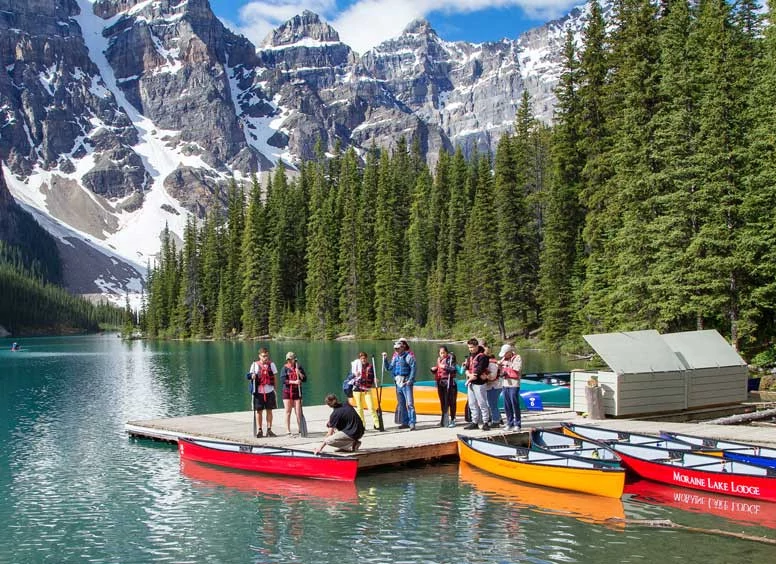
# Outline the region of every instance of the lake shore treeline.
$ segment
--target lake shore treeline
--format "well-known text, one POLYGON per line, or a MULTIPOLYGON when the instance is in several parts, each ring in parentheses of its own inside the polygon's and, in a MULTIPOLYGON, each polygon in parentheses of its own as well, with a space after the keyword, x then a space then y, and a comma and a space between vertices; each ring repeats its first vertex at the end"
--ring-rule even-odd
POLYGON ((512 133, 502 137, 494 155, 476 151, 441 150, 430 165, 419 156, 426 139, 401 140, 391 150, 375 148, 363 156, 349 150, 301 164, 297 175, 280 166, 265 186, 233 184, 224 199, 226 212, 211 210, 198 222, 192 219, 178 248, 166 235, 158 264, 150 270, 149 291, 142 312, 143 330, 151 337, 206 337, 278 335, 328 339, 342 332, 364 337, 403 334, 425 336, 486 334, 495 337, 527 336, 538 328, 545 347, 579 346, 581 334, 651 328, 664 332, 716 327, 745 355, 772 354, 776 301, 776 31, 755 2, 626 0, 618 3, 609 23, 594 3, 580 42, 568 33, 554 124, 550 129, 535 120, 528 95, 522 98, 512 133))

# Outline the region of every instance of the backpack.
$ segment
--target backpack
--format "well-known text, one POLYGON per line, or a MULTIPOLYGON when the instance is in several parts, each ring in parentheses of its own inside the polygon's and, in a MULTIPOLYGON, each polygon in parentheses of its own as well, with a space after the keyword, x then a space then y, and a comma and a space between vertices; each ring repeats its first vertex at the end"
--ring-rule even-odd
POLYGON ((350 373, 348 373, 342 385, 343 392, 347 398, 353 398, 353 392, 355 377, 354 379, 350 373))

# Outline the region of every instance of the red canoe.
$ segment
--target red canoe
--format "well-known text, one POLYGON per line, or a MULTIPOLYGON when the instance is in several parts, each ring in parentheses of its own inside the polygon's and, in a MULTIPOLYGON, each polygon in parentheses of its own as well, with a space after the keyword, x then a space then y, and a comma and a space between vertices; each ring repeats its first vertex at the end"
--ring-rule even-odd
POLYGON ((316 456, 313 452, 270 446, 243 444, 188 438, 180 438, 178 444, 181 458, 235 469, 297 477, 351 481, 355 480, 358 467, 358 460, 354 458, 322 454, 316 456))
POLYGON ((766 501, 776 501, 776 469, 768 468, 685 450, 666 449, 634 444, 611 443, 606 445, 616 452, 620 457, 624 466, 640 477, 662 483, 715 493, 766 501))
POLYGON ((707 514, 711 514, 753 526, 762 526, 776 529, 776 504, 767 502, 744 499, 723 495, 701 492, 675 487, 646 480, 638 480, 627 484, 623 493, 633 495, 634 499, 642 502, 663 505, 687 511, 707 514))

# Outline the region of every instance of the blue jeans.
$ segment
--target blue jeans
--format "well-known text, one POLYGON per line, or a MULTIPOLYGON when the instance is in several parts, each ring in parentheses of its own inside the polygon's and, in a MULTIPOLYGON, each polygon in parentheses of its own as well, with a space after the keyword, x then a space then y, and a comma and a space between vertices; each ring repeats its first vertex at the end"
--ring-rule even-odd
POLYGON ((498 401, 502 388, 494 388, 490 389, 487 389, 486 392, 487 401, 491 417, 490 419, 492 423, 497 423, 501 422, 501 417, 500 412, 498 406, 498 401))
POLYGON ((519 403, 519 387, 504 387, 503 389, 505 410, 508 426, 518 427, 521 426, 521 413, 519 403))
POLYGON ((416 423, 416 413, 414 405, 414 395, 413 390, 414 386, 410 384, 405 384, 402 386, 397 388, 397 401, 399 405, 397 408, 404 416, 402 423, 413 427, 416 423))

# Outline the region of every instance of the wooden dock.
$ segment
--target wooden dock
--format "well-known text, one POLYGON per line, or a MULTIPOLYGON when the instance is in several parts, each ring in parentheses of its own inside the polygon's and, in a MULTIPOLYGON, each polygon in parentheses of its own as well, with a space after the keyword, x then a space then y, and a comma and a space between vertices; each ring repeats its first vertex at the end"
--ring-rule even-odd
MULTIPOLYGON (((362 447, 355 453, 335 453, 341 456, 359 458, 359 469, 373 469, 395 465, 430 462, 442 459, 457 457, 457 434, 469 434, 475 436, 503 437, 513 444, 527 444, 529 428, 555 428, 565 421, 599 426, 611 429, 657 435, 662 430, 776 447, 776 435, 772 428, 751 426, 716 425, 690 422, 673 422, 657 419, 644 420, 622 419, 588 420, 568 409, 550 408, 540 412, 523 411, 523 431, 506 433, 501 429, 486 431, 464 431, 465 421, 460 416, 457 428, 440 428, 438 415, 418 415, 416 430, 398 429, 392 412, 384 412, 385 433, 371 429, 371 418, 367 412, 368 429, 362 440, 362 447)), ((273 430, 278 436, 273 438, 257 438, 252 435, 252 412, 248 411, 135 421, 129 421, 125 426, 127 433, 134 437, 176 442, 181 437, 198 437, 247 444, 263 444, 311 451, 321 443, 331 411, 326 405, 304 407, 309 433, 307 438, 286 434, 283 409, 274 410, 273 430)), ((296 424, 292 419, 292 431, 296 434, 296 424)), ((326 452, 334 453, 330 446, 326 452)))

